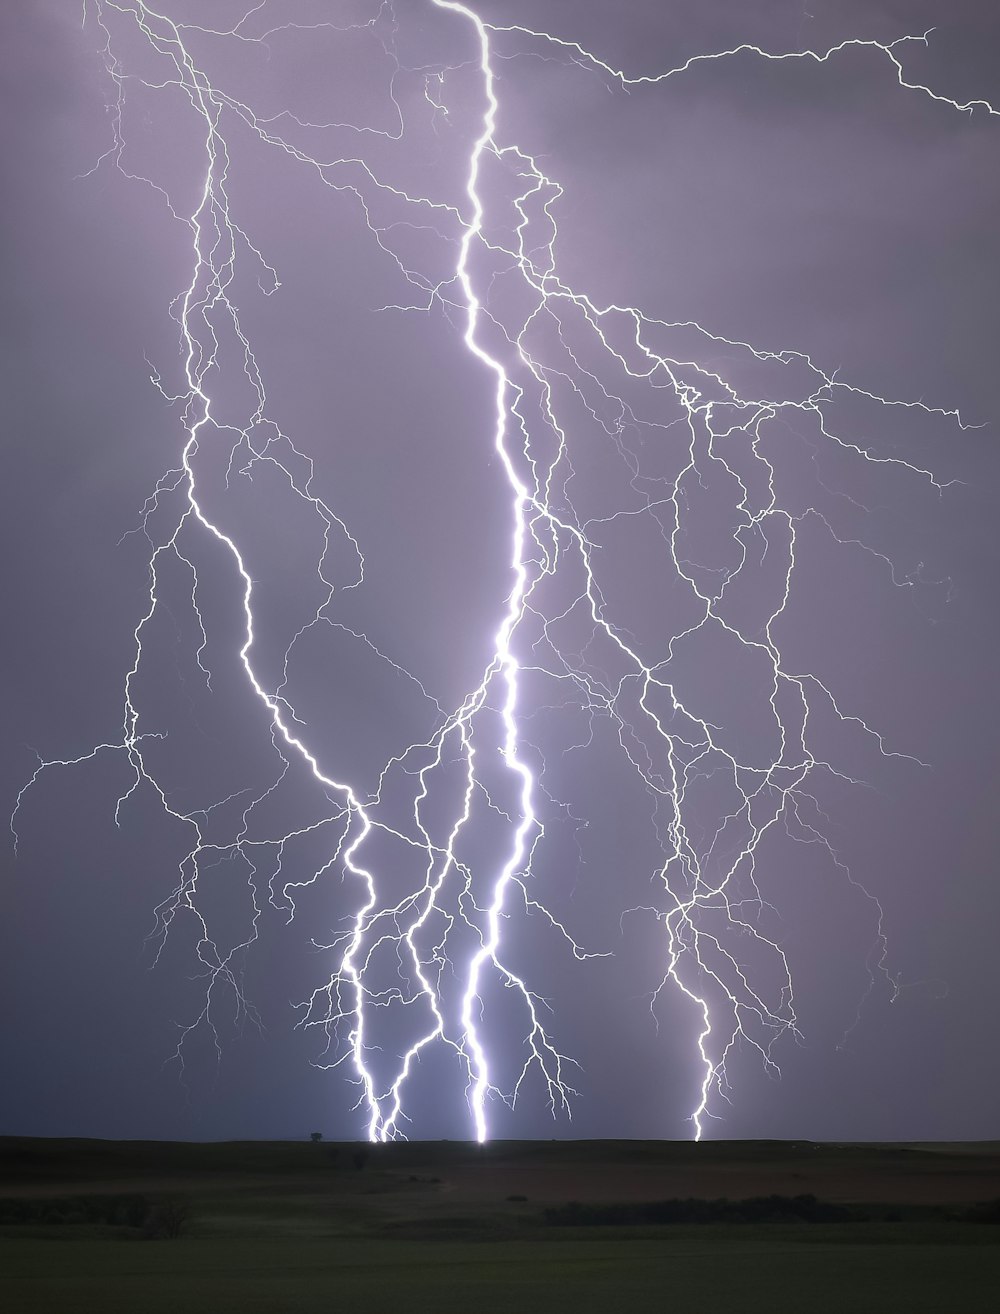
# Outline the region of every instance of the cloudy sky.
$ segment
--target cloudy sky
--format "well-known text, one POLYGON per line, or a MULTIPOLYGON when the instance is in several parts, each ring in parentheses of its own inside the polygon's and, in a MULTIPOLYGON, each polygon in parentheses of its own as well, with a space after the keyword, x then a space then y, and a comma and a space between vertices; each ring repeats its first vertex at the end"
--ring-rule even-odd
POLYGON ((995 863, 998 411, 995 389, 999 119, 902 88, 884 49, 855 44, 822 62, 736 53, 653 83, 623 84, 747 42, 773 53, 934 34, 894 47, 908 78, 953 101, 994 101, 1000 20, 979 3, 483 0, 499 109, 480 171, 481 232, 465 185, 486 106, 475 23, 428 0, 269 0, 244 21, 240 3, 169 0, 138 29, 135 3, 49 3, 4 10, 4 589, 7 714, 2 793, 18 834, 3 854, 4 1133, 124 1136, 472 1135, 478 1082, 493 1136, 691 1136, 752 1137, 959 1139, 996 1136, 993 935, 1000 906, 995 863), (506 378, 504 435, 495 441, 495 374, 465 343, 469 288, 482 305, 475 343, 506 378), (243 565, 250 581, 255 640, 246 667, 243 565))

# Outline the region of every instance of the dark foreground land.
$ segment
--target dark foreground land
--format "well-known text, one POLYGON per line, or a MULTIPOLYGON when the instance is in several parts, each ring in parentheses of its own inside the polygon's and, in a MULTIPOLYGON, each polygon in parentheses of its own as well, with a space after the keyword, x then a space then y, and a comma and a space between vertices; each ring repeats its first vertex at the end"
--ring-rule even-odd
POLYGON ((322 1143, 134 1143, 0 1138, 0 1308, 7 1314, 134 1314, 337 1313, 464 1314, 676 1311, 680 1314, 826 1314, 965 1314, 1000 1307, 1000 1145, 837 1145, 777 1142, 499 1142, 484 1148, 461 1143, 405 1143, 376 1147, 322 1143))

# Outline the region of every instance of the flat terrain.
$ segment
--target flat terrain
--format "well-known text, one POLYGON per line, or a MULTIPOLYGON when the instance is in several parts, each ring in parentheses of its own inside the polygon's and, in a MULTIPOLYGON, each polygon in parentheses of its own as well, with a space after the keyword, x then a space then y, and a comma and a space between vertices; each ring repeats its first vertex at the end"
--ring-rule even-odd
POLYGON ((1000 1199, 999 1145, 825 1145, 779 1142, 499 1142, 484 1148, 456 1142, 380 1146, 280 1143, 187 1144, 5 1139, 0 1143, 0 1307, 5 1311, 123 1312, 361 1311, 365 1314, 531 1311, 787 1311, 969 1314, 1000 1303, 1000 1224, 974 1220, 969 1207, 1000 1199), (649 1203, 671 1200, 736 1201, 775 1196, 781 1200, 745 1209, 746 1221, 650 1222, 649 1203), (802 1221, 792 1197, 816 1196, 838 1221, 802 1221))

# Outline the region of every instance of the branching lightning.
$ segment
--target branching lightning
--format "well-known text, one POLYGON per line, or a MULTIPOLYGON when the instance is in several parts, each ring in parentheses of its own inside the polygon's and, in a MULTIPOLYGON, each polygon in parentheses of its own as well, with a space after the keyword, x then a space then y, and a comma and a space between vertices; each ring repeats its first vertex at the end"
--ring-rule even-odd
POLYGON ((383 0, 356 22, 293 22, 279 0, 261 0, 230 27, 186 24, 139 0, 88 0, 84 21, 97 33, 112 88, 113 141, 95 168, 113 167, 156 192, 189 240, 190 277, 170 308, 180 333, 182 382, 174 389, 156 368, 152 384, 182 415, 181 452, 142 507, 139 526, 149 544, 149 583, 124 684, 121 734, 74 757, 44 758, 18 797, 14 815, 48 772, 118 754, 130 779, 114 808, 120 825, 142 791, 186 837, 174 888, 156 910, 156 956, 179 918, 196 925, 204 1005, 179 1031, 178 1062, 193 1031, 207 1031, 222 1052, 215 1018, 223 995, 249 1011, 238 962, 257 938, 264 902, 294 918, 303 890, 336 881, 341 928, 323 948, 330 973, 302 1004, 298 1025, 323 1036, 320 1066, 349 1068, 370 1140, 405 1135, 408 1086, 420 1061, 441 1051, 464 1088, 473 1136, 488 1139, 493 1109, 540 1088, 553 1114, 569 1114, 580 1077, 516 944, 520 924, 537 917, 568 966, 610 954, 614 935, 590 946, 547 895, 547 817, 587 825, 548 788, 553 757, 587 750, 607 729, 648 809, 659 856, 645 901, 620 915, 655 919, 663 952, 650 980, 649 1008, 673 991, 690 1019, 698 1069, 690 1121, 697 1138, 731 1089, 728 1067, 739 1045, 776 1071, 778 1043, 799 1033, 792 968, 766 893, 766 848, 774 836, 817 847, 871 910, 871 982, 895 992, 881 903, 850 874, 824 832, 817 777, 853 778, 822 746, 816 724, 834 718, 885 757, 916 758, 892 745, 826 681, 784 655, 781 632, 804 534, 823 533, 846 552, 863 552, 894 588, 915 586, 887 554, 839 527, 825 505, 790 505, 781 493, 781 446, 793 433, 805 446, 944 491, 933 470, 870 446, 843 417, 902 408, 966 429, 959 411, 855 387, 802 351, 769 349, 631 305, 604 303, 560 273, 561 182, 548 174, 530 144, 506 139, 497 61, 530 52, 635 93, 721 60, 833 62, 862 47, 883 58, 903 94, 927 97, 947 110, 997 116, 989 102, 952 100, 906 75, 907 46, 931 35, 844 41, 825 50, 770 51, 751 44, 697 56, 657 74, 631 77, 573 40, 524 27, 491 25, 461 0, 413 0, 443 44, 437 64, 410 68, 399 50, 402 7, 383 0), (343 596, 366 586, 364 534, 321 494, 323 466, 275 417, 243 305, 243 269, 252 270, 263 296, 277 293, 280 279, 231 199, 235 134, 309 174, 351 211, 401 289, 387 313, 437 316, 454 328, 455 368, 491 400, 490 465, 506 515, 506 596, 497 598, 490 658, 453 707, 405 654, 387 652, 337 614, 343 596), (246 688, 271 737, 273 772, 266 782, 190 808, 177 805, 155 755, 169 729, 143 711, 140 674, 153 657, 155 626, 179 575, 198 641, 192 656, 209 693, 227 623, 206 600, 222 578, 241 615, 235 650, 246 688), (385 53, 387 125, 309 123, 290 111, 265 115, 210 74, 199 50, 307 39, 316 29, 364 37, 385 53), (296 694, 296 665, 306 645, 329 632, 393 670, 430 715, 431 732, 386 760, 373 790, 341 777, 296 694), (259 607, 242 524, 224 508, 233 483, 257 480, 293 498, 321 545, 304 596, 320 599, 287 637, 277 675, 261 655, 259 607), (638 523, 653 532, 684 607, 662 644, 631 631, 606 562, 609 541, 638 523), (193 208, 132 157, 126 125, 131 97, 180 95, 199 139, 193 208), (706 644, 717 645, 766 689, 771 744, 739 742, 686 687, 685 669, 706 644), (414 115, 462 165, 460 193, 419 195, 375 161, 368 143, 402 144, 414 115), (200 894, 205 872, 225 861, 244 865, 251 908, 249 935, 222 945, 200 894), (594 514, 574 463, 584 432, 623 468, 629 501, 594 514), (267 834, 267 806, 308 777, 320 806, 311 820, 267 834), (572 719, 578 731, 553 753, 533 725, 548 712, 572 719), (154 72, 135 72, 121 51, 139 36, 154 72), (496 1023, 500 998, 520 1027, 511 1062, 510 1022, 496 1023), (298 845, 321 844, 323 862, 306 869, 298 845), (424 264, 406 243, 417 232, 435 253, 424 264), (320 153, 317 140, 352 145, 320 153))

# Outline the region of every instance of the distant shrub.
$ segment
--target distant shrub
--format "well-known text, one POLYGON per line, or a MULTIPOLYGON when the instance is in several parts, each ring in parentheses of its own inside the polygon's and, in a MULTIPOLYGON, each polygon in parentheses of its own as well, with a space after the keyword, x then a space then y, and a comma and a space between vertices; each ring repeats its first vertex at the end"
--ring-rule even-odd
POLYGON ((507 1201, 519 1203, 527 1202, 528 1197, 521 1194, 512 1194, 507 1197, 507 1201))
POLYGON ((167 1196, 154 1201, 144 1222, 144 1234, 150 1239, 177 1239, 185 1229, 191 1214, 189 1201, 182 1197, 167 1196))
POLYGON ((366 1166, 369 1158, 369 1151, 364 1148, 359 1148, 354 1152, 353 1159, 355 1168, 360 1171, 366 1166))
POLYGON ((143 1227, 151 1209, 148 1198, 138 1194, 107 1194, 101 1195, 46 1198, 0 1200, 0 1225, 76 1225, 85 1224, 132 1228, 137 1229, 143 1227))
POLYGON ((310 1134, 310 1141, 313 1143, 320 1143, 323 1138, 323 1133, 319 1131, 315 1131, 310 1134))
POLYGON ((750 1223, 775 1223, 788 1222, 831 1223, 858 1220, 857 1212, 844 1206, 821 1201, 811 1194, 789 1197, 773 1195, 734 1201, 726 1199, 707 1200, 695 1198, 613 1204, 582 1204, 575 1202, 545 1210, 545 1219, 549 1224, 579 1226, 623 1226, 667 1224, 750 1223))
POLYGON ((977 1204, 968 1209, 965 1216, 967 1221, 986 1224, 1000 1224, 1000 1198, 977 1204))

